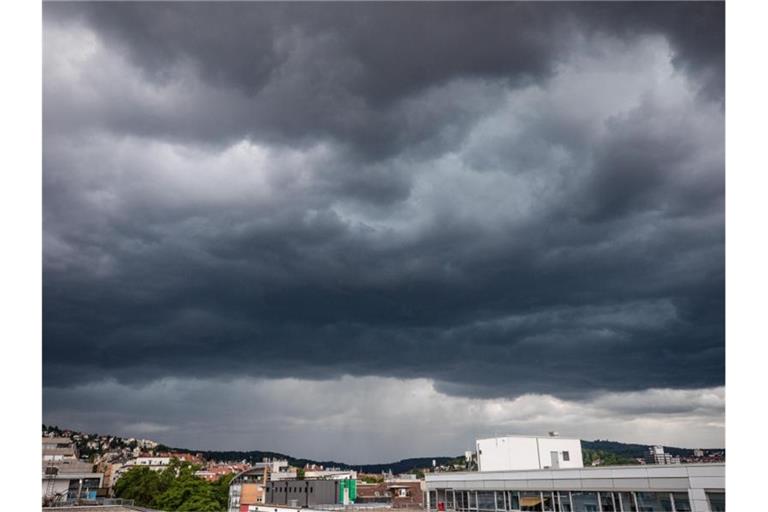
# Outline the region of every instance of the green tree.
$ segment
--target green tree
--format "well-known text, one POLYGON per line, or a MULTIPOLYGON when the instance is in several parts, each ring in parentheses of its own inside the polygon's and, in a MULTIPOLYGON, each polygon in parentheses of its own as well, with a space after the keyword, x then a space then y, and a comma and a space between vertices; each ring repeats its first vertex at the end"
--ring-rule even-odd
POLYGON ((220 512, 227 509, 229 484, 235 475, 227 475, 214 482, 209 482, 194 475, 199 466, 174 458, 164 470, 159 472, 153 471, 146 467, 133 468, 121 477, 115 484, 116 496, 134 500, 137 505, 175 512, 220 512))
POLYGON ((215 499, 221 506, 221 510, 225 510, 227 507, 229 499, 229 485, 236 475, 234 474, 225 475, 221 477, 215 482, 212 485, 215 499))
POLYGON ((177 510, 179 512, 220 512, 226 509, 226 504, 222 507, 220 503, 214 499, 206 496, 193 496, 182 504, 177 510))
POLYGON ((152 506, 156 497, 160 495, 164 490, 164 482, 161 481, 161 475, 147 467, 136 467, 131 469, 120 477, 115 484, 115 496, 121 498, 134 500, 135 504, 142 506, 152 506))

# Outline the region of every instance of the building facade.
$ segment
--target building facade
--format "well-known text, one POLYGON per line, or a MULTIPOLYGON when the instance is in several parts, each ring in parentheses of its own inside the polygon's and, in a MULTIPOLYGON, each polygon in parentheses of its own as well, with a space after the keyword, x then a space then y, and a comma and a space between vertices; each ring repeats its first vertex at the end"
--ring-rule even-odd
POLYGON ((426 475, 426 509, 431 512, 695 512, 725 512, 725 464, 687 464, 683 465, 664 465, 593 467, 588 468, 454 473, 435 473, 426 475))
POLYGON ((349 504, 357 498, 356 485, 356 480, 346 479, 299 479, 293 480, 270 481, 267 485, 266 494, 266 503, 272 505, 284 505, 302 508, 326 505, 349 504))
POLYGON ((681 464, 680 456, 674 456, 665 452, 664 447, 659 445, 654 446, 650 446, 646 455, 646 462, 649 464, 681 464))
POLYGON ((564 438, 552 433, 548 436, 510 436, 476 440, 478 471, 503 471, 537 469, 579 468, 583 467, 581 444, 580 439, 564 438))
POLYGON ((366 483, 358 482, 357 487, 357 496, 355 502, 357 504, 381 504, 390 506, 392 508, 422 508, 424 501, 424 493, 422 487, 422 481, 417 479, 389 479, 385 481, 373 483, 366 483))
POLYGON ((264 504, 266 495, 266 486, 269 481, 273 466, 271 462, 256 463, 254 466, 237 474, 230 483, 229 489, 228 512, 239 512, 243 510, 247 511, 258 505, 264 504))
POLYGON ((42 437, 42 499, 44 504, 60 503, 75 499, 95 499, 103 483, 103 473, 93 472, 94 464, 79 460, 77 450, 71 439, 59 437, 42 437))

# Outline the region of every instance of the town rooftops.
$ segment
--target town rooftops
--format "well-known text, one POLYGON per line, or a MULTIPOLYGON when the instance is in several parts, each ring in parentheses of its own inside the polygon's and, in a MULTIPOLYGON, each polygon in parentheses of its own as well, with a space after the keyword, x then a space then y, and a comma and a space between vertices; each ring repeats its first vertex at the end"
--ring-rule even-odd
POLYGON ((70 438, 62 437, 48 437, 42 436, 42 444, 48 445, 57 444, 70 445, 74 442, 70 438))

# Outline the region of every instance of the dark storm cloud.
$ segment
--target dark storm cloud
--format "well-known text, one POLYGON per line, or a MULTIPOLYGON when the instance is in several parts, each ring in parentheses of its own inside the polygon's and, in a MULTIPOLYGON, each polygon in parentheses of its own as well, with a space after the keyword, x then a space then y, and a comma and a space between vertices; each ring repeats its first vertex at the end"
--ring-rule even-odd
POLYGON ((113 119, 98 119, 115 131, 175 138, 188 136, 207 143, 249 136, 290 144, 309 140, 333 138, 348 144, 353 151, 368 158, 383 158, 423 142, 437 144, 436 152, 455 145, 458 137, 439 138, 434 127, 453 123, 461 135, 463 125, 474 117, 471 109, 462 116, 453 108, 436 108, 423 115, 411 115, 413 106, 404 102, 415 94, 457 78, 496 79, 513 86, 545 79, 567 54, 575 39, 603 34, 623 38, 660 33, 672 44, 675 62, 702 75, 701 89, 722 93, 724 41, 723 3, 692 4, 671 2, 653 6, 612 3, 536 3, 469 4, 405 3, 265 4, 255 6, 244 3, 91 3, 83 5, 60 3, 46 5, 46 16, 50 21, 80 19, 127 54, 148 81, 161 84, 173 79, 175 65, 186 63, 194 67, 202 79, 213 87, 231 89, 231 94, 211 105, 192 97, 175 106, 175 112, 138 111, 122 109, 118 100, 110 106, 113 119))
POLYGON ((706 387, 723 384, 724 343, 722 46, 722 4, 295 4, 46 4, 44 192, 44 384, 55 387, 112 377, 135 384, 165 376, 225 378, 240 376, 327 378, 346 374, 435 379, 439 390, 456 395, 513 396, 533 391, 578 398, 603 390, 706 387))

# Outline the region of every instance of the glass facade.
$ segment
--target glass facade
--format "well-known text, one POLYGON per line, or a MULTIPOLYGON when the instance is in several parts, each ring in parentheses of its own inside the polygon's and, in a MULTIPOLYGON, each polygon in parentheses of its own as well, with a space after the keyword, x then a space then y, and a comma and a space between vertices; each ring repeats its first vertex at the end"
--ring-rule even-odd
MULTIPOLYGON (((688 492, 620 492, 588 491, 552 491, 466 490, 441 489, 429 492, 430 512, 442 511, 449 512, 692 512, 688 492)), ((708 492, 707 495, 712 512, 725 512, 725 493, 708 492)))

